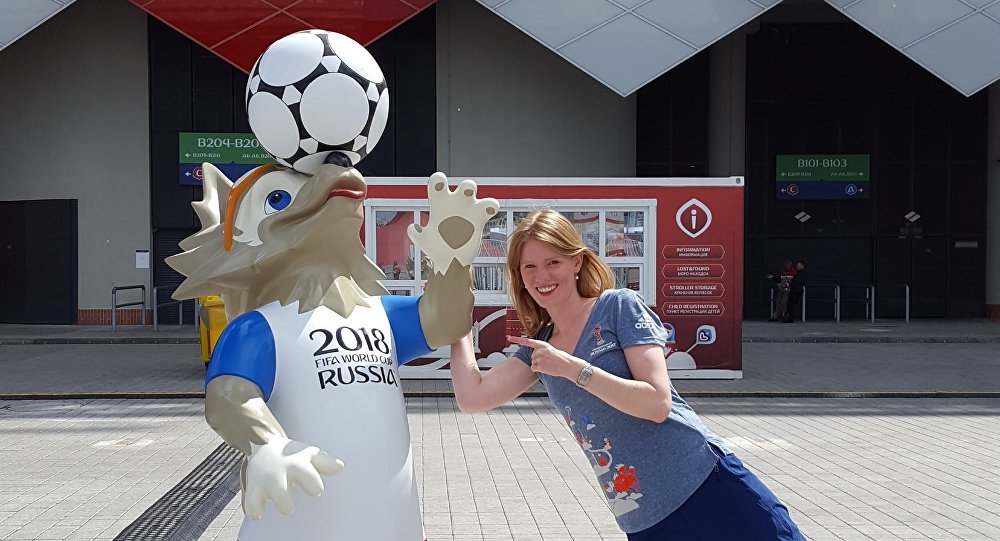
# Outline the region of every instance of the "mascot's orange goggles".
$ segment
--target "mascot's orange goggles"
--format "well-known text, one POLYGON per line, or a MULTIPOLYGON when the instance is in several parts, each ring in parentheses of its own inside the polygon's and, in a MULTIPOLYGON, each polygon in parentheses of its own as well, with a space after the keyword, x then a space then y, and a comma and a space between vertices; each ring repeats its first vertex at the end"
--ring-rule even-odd
POLYGON ((224 250, 228 252, 231 250, 233 243, 233 224, 237 208, 245 192, 252 186, 254 182, 267 173, 279 169, 273 164, 267 164, 258 167, 251 171, 243 181, 239 183, 231 189, 227 197, 224 226, 223 234, 224 236, 224 250))

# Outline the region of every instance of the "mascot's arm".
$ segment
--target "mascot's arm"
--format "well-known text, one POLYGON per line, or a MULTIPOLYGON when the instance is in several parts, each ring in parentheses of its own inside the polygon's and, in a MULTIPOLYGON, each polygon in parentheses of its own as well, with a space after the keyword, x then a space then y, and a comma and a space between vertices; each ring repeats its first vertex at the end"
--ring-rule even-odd
POLYGON ((343 463, 317 448, 288 438, 265 404, 261 389, 251 381, 235 376, 219 376, 209 382, 206 393, 206 417, 211 427, 230 445, 243 451, 248 457, 241 467, 241 504, 246 516, 257 521, 264 515, 267 500, 271 500, 279 512, 286 515, 295 512, 291 490, 296 484, 309 495, 319 496, 325 489, 321 475, 334 475, 343 470, 343 463))
POLYGON ((206 418, 210 426, 230 445, 241 450, 248 457, 241 470, 242 508, 249 518, 258 519, 263 516, 267 500, 272 500, 277 510, 284 514, 292 513, 294 508, 291 490, 296 484, 308 494, 315 496, 323 493, 324 485, 320 475, 335 475, 343 469, 343 463, 317 448, 289 438, 266 404, 273 387, 276 364, 276 349, 270 326, 260 313, 253 311, 242 315, 229 324, 217 342, 206 376, 206 418))
POLYGON ((484 224, 499 211, 499 202, 493 198, 476 199, 477 185, 471 180, 463 180, 453 192, 448 187, 448 180, 444 174, 436 173, 430 177, 428 185, 429 217, 427 226, 409 225, 408 234, 415 245, 428 256, 434 269, 429 278, 419 306, 420 320, 427 343, 432 349, 455 343, 471 330, 473 301, 471 266, 480 249, 484 224))
POLYGON ((426 286, 425 292, 421 297, 419 305, 420 320, 428 346, 434 349, 454 343, 466 335, 472 328, 472 313, 474 302, 474 295, 472 289, 472 281, 471 266, 462 265, 457 261, 453 261, 445 274, 431 273, 426 286))
POLYGON ((206 389, 205 415, 208 423, 223 439, 226 443, 248 455, 252 454, 251 444, 262 445, 274 437, 286 437, 285 432, 265 404, 262 391, 255 383, 238 376, 225 375, 216 377, 209 382, 206 389))
POLYGON ((251 444, 263 445, 272 436, 285 437, 285 432, 266 406, 274 382, 276 357, 275 343, 270 326, 260 312, 252 311, 240 316, 227 325, 214 348, 206 375, 206 393, 205 414, 209 425, 230 445, 250 456, 252 449, 251 444))

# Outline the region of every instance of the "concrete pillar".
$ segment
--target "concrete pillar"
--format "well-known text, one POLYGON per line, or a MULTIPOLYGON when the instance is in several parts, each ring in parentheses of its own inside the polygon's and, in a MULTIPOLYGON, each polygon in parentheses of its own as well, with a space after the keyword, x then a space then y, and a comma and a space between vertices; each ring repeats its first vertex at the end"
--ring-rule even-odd
POLYGON ((733 32, 710 47, 709 133, 708 172, 709 176, 745 176, 745 165, 746 77, 746 40, 751 24, 733 32))
POLYGON ((989 96, 988 111, 987 190, 986 273, 986 309, 988 317, 1000 319, 1000 82, 996 82, 988 88, 989 96))

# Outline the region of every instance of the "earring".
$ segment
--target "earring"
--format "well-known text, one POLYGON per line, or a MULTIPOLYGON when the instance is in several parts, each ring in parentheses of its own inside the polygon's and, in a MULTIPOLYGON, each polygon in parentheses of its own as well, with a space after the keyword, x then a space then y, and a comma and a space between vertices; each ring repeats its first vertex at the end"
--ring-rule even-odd
POLYGON ((575 279, 578 280, 579 280, 579 276, 578 272, 575 276, 575 279))

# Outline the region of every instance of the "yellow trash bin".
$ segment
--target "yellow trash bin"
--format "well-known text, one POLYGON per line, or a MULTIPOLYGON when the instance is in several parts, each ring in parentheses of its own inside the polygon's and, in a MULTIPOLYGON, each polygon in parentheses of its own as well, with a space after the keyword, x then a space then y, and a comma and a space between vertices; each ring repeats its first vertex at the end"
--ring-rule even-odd
POLYGON ((217 341, 228 322, 225 313, 224 302, 216 295, 211 296, 199 297, 200 306, 199 321, 201 352, 202 360, 208 364, 217 341))

